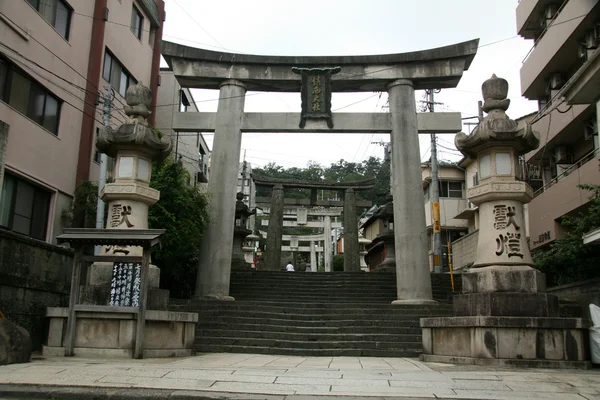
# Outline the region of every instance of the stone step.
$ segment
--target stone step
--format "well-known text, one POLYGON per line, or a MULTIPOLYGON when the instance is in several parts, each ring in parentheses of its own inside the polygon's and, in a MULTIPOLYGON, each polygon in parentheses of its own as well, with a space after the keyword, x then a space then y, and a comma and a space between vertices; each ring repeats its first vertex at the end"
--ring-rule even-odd
POLYGON ((407 349, 382 350, 378 349, 350 349, 328 348, 319 349, 287 348, 277 348, 253 346, 244 346, 230 345, 226 346, 218 345, 198 345, 194 347, 198 353, 241 353, 262 354, 285 355, 312 357, 323 357, 346 356, 357 357, 361 356, 370 357, 399 357, 416 358, 423 352, 419 350, 407 349))
POLYGON ((240 323, 273 325, 286 326, 295 326, 314 327, 323 326, 327 327, 350 326, 360 327, 365 326, 377 326, 400 327, 419 327, 419 317, 415 317, 400 319, 394 319, 382 321, 371 319, 364 319, 360 320, 354 319, 330 320, 308 320, 302 321, 286 318, 264 318, 242 317, 235 316, 229 317, 220 316, 215 318, 215 321, 232 324, 240 323))
POLYGON ((408 312, 401 310, 394 312, 377 312, 373 311, 357 312, 343 312, 322 314, 306 313, 298 313, 291 310, 280 312, 257 311, 251 310, 198 310, 198 319, 205 319, 227 317, 231 318, 235 317, 258 318, 264 319, 279 318, 300 321, 333 320, 338 320, 355 319, 368 317, 383 321, 394 320, 408 320, 423 317, 429 317, 447 315, 447 313, 439 312, 439 310, 423 310, 408 312))
POLYGON ((243 300, 229 301, 207 300, 195 300, 181 305, 180 307, 225 308, 236 308, 240 307, 245 308, 266 307, 283 308, 287 309, 289 308, 326 309, 365 308, 387 309, 390 310, 399 308, 409 310, 436 309, 452 309, 452 304, 440 303, 436 305, 393 305, 389 303, 353 302, 338 304, 323 302, 286 302, 284 306, 279 300, 243 300))
POLYGON ((400 334, 421 335, 421 327, 401 327, 379 326, 316 326, 308 327, 304 326, 284 325, 255 324, 247 323, 225 323, 217 321, 199 321, 196 331, 207 330, 228 332, 247 331, 265 331, 281 333, 285 332, 302 334, 346 334, 350 333, 361 334, 379 333, 380 334, 400 334))
POLYGON ((245 311, 284 313, 311 314, 326 315, 344 313, 366 313, 370 314, 377 313, 405 313, 410 314, 430 311, 450 312, 453 307, 449 304, 440 303, 438 306, 425 308, 416 306, 398 306, 386 303, 366 306, 360 304, 349 306, 345 304, 343 308, 337 304, 329 303, 325 304, 321 303, 301 303, 303 306, 289 305, 283 305, 279 301, 277 305, 269 304, 262 304, 254 302, 253 304, 244 304, 244 301, 236 301, 218 304, 193 304, 187 307, 194 312, 220 310, 247 312, 245 311))
POLYGON ((337 348, 344 349, 374 349, 387 350, 392 349, 413 350, 417 350, 421 349, 421 341, 410 342, 400 341, 393 342, 383 341, 358 340, 340 341, 333 340, 323 341, 283 340, 255 338, 223 337, 204 337, 197 339, 199 346, 213 345, 228 346, 244 346, 278 348, 326 349, 333 349, 337 348))
MULTIPOLYGON (((422 341, 420 332, 416 334, 366 333, 308 333, 286 332, 277 332, 261 330, 235 330, 235 338, 266 339, 277 340, 300 341, 322 342, 335 341, 358 341, 381 342, 401 342, 414 343, 422 341)), ((205 329, 201 328, 196 330, 196 336, 200 342, 204 343, 204 338, 215 337, 231 337, 231 331, 216 329, 205 329)))

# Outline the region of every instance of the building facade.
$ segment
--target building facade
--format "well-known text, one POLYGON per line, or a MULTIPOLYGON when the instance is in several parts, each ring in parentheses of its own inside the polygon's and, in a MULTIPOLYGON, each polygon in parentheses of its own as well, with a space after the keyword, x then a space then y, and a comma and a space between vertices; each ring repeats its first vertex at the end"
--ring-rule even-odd
POLYGON ((111 85, 115 95, 111 110, 110 123, 114 128, 125 121, 123 110, 125 89, 138 81, 152 88, 156 104, 164 5, 163 0, 13 0, 0 2, 0 120, 8 125, 8 138, 4 154, 4 172, 0 205, 0 227, 50 243, 60 233, 65 223, 63 216, 69 211, 77 185, 84 180, 98 181, 100 156, 95 150, 95 137, 104 123, 99 93, 106 93, 105 86, 111 85))
POLYGON ((600 0, 575 0, 559 1, 521 0, 516 10, 517 30, 520 36, 534 41, 534 46, 521 68, 521 90, 524 97, 539 102, 539 111, 531 120, 534 129, 540 137, 540 147, 525 155, 524 179, 534 188, 534 198, 528 206, 530 242, 531 249, 539 248, 563 237, 565 232, 560 223, 561 217, 585 211, 589 193, 577 187, 581 184, 600 184, 598 125, 600 90, 600 4, 600 0))
MULTIPOLYGON (((440 215, 441 231, 442 259, 442 268, 447 269, 449 265, 449 244, 467 233, 468 227, 467 221, 455 217, 467 208, 465 181, 465 171, 456 164, 446 163, 440 163, 438 167, 440 215)), ((430 268, 433 272, 433 223, 431 194, 431 168, 429 163, 423 163, 421 167, 425 206, 425 213, 429 246, 429 256, 430 268)))
POLYGON ((209 164, 210 152, 206 142, 201 132, 177 132, 172 129, 173 119, 178 112, 198 112, 192 93, 188 88, 182 88, 177 81, 172 71, 167 68, 160 68, 160 85, 158 89, 158 98, 156 110, 156 128, 170 137, 173 143, 173 151, 171 155, 185 167, 189 174, 189 184, 206 191, 209 174, 209 164))

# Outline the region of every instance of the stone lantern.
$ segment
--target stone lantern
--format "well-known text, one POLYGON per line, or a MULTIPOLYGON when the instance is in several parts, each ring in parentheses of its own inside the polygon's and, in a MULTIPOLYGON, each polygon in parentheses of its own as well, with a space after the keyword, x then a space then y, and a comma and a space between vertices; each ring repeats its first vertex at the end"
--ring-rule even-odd
POLYGON ((256 210, 249 210, 248 206, 243 201, 244 195, 241 191, 236 194, 235 220, 234 235, 232 253, 232 270, 246 270, 250 268, 250 264, 247 262, 244 250, 244 242, 247 236, 253 232, 247 228, 248 217, 256 213, 256 210))
POLYGON ((423 360, 430 361, 493 365, 554 366, 558 367, 585 366, 586 354, 586 322, 576 318, 559 318, 558 297, 546 294, 545 275, 534 268, 526 238, 523 205, 534 197, 530 186, 519 178, 518 156, 539 147, 539 140, 529 124, 521 129, 505 113, 509 106, 507 81, 494 75, 482 84, 484 103, 482 110, 488 113, 469 136, 459 132, 455 138, 456 147, 466 156, 476 159, 478 164, 478 183, 467 191, 468 200, 478 206, 480 226, 476 256, 472 268, 462 275, 462 294, 453 297, 453 317, 420 319, 423 330, 423 360))
MULTIPOLYGON (((152 100, 152 91, 147 87, 139 83, 127 89, 125 99, 127 104, 124 108, 127 120, 115 130, 109 126, 101 130, 96 142, 96 149, 116 159, 114 182, 105 185, 101 193, 101 199, 108 204, 108 214, 106 218, 106 229, 148 229, 148 207, 159 200, 160 192, 149 186, 153 162, 162 160, 168 156, 172 147, 171 141, 166 137, 159 137, 156 131, 148 124, 147 119, 152 100)), ((82 301, 94 304, 102 304, 107 302, 102 296, 107 293, 106 286, 110 286, 116 266, 109 262, 98 262, 93 264, 88 273, 86 285, 82 293, 82 301)), ((151 265, 149 272, 149 305, 153 309, 165 308, 168 300, 168 291, 159 291, 160 271, 156 266, 151 265)), ((141 247, 123 246, 102 246, 101 255, 142 256, 143 251, 141 247)))

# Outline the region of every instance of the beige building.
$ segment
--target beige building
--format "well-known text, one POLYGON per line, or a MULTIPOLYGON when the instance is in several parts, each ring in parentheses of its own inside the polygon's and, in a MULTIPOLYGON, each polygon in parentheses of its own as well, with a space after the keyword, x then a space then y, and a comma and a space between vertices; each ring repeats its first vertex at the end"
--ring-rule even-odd
POLYGON ((209 174, 209 163, 210 151, 201 132, 177 132, 172 129, 173 120, 179 112, 199 112, 191 92, 188 88, 182 88, 177 81, 172 71, 167 68, 160 68, 160 85, 158 89, 158 98, 156 110, 156 126, 162 133, 171 137, 173 144, 173 149, 171 156, 180 161, 189 173, 189 184, 206 191, 209 174))
MULTIPOLYGON (((464 219, 456 218, 456 215, 462 213, 467 207, 465 183, 465 170, 456 164, 440 162, 438 168, 440 211, 442 255, 442 265, 446 270, 448 267, 448 244, 467 234, 468 224, 464 219)), ((425 206, 425 213, 427 230, 430 246, 429 254, 430 268, 433 271, 433 224, 431 194, 431 170, 429 162, 421 164, 425 206)))
POLYGON ((140 81, 153 89, 155 105, 160 57, 160 41, 164 16, 164 2, 160 0, 10 0, 0 2, 0 120, 9 125, 4 177, 0 202, 0 227, 50 243, 61 231, 63 224, 61 216, 70 209, 76 186, 83 180, 98 181, 100 158, 94 147, 95 136, 102 125, 102 104, 98 104, 99 92, 106 92, 104 87, 110 84, 116 93, 110 122, 113 127, 123 122, 125 117, 122 109, 127 86, 140 81))
POLYGON ((578 188, 580 184, 600 184, 598 132, 598 114, 600 94, 600 6, 600 0, 575 0, 559 1, 521 0, 516 11, 518 35, 534 41, 534 47, 521 68, 521 89, 524 97, 538 101, 539 113, 532 117, 533 129, 540 135, 541 147, 525 155, 525 178, 534 190, 534 198, 528 206, 529 213, 530 247, 536 249, 564 236, 564 229, 560 224, 561 217, 584 211, 590 194, 578 188))

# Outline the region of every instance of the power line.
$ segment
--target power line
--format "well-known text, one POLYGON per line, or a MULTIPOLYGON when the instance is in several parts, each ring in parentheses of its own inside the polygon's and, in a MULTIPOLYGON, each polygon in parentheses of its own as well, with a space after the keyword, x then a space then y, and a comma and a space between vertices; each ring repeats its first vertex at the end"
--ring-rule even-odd
POLYGON ((176 5, 197 25, 211 38, 221 47, 224 49, 227 49, 213 36, 195 19, 180 5, 178 4, 176 0, 172 0, 175 5, 176 5))

